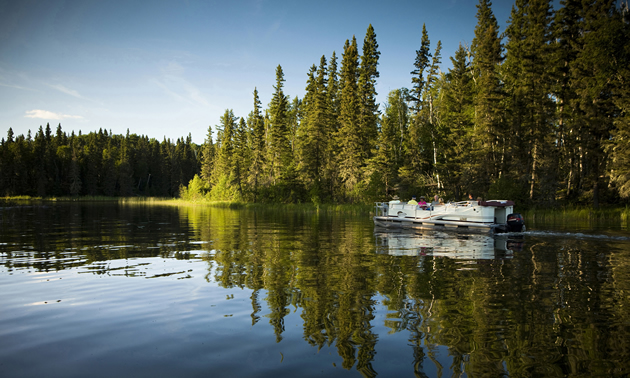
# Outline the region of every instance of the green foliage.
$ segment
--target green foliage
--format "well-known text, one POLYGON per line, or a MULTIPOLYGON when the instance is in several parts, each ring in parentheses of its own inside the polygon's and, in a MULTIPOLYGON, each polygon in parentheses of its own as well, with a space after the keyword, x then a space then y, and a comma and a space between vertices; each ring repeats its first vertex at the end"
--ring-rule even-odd
POLYGON ((503 177, 494 181, 489 188, 486 199, 494 199, 503 200, 508 199, 514 201, 519 207, 527 203, 527 198, 526 187, 521 183, 507 177, 503 177))
POLYGON ((190 182, 189 182, 187 187, 182 185, 180 189, 179 197, 183 200, 187 201, 196 202, 207 198, 207 194, 209 190, 208 184, 197 175, 196 174, 190 182))
POLYGON ((59 124, 54 133, 49 124, 24 137, 10 129, 0 145, 0 195, 61 196, 180 196, 192 201, 204 197, 218 201, 242 201, 268 203, 362 203, 399 196, 438 194, 446 199, 460 200, 470 192, 476 196, 511 199, 527 205, 618 204, 630 199, 630 123, 628 119, 630 99, 630 31, 627 6, 617 7, 614 1, 564 0, 555 12, 549 0, 515 1, 505 34, 501 36, 490 0, 478 0, 475 35, 470 48, 460 45, 451 58, 453 68, 441 73, 441 41, 437 42, 432 53, 428 32, 423 24, 411 72, 410 89, 393 89, 380 110, 375 98, 380 54, 374 28, 369 24, 361 48, 354 37, 345 41, 339 67, 335 51, 312 66, 306 76, 306 92, 303 99, 285 94, 283 68, 278 64, 271 102, 263 110, 257 89, 253 90, 254 109, 244 118, 226 109, 214 138, 210 126, 203 146, 195 146, 189 138, 159 141, 134 134, 114 135, 104 130, 83 135, 66 135, 59 124))
POLYGON ((179 139, 176 144, 166 140, 162 143, 144 136, 139 136, 135 134, 115 135, 102 130, 82 135, 66 135, 59 124, 53 137, 48 124, 45 130, 40 126, 35 138, 13 135, 0 145, 0 194, 10 196, 23 195, 44 197, 83 196, 155 196, 172 197, 178 194, 179 186, 189 182, 198 171, 197 161, 194 155, 197 148, 189 139, 179 139))
POLYGON ((239 192, 237 187, 233 185, 234 180, 234 176, 220 175, 217 179, 216 184, 212 186, 212 187, 209 193, 209 199, 213 201, 240 201, 242 198, 239 192))

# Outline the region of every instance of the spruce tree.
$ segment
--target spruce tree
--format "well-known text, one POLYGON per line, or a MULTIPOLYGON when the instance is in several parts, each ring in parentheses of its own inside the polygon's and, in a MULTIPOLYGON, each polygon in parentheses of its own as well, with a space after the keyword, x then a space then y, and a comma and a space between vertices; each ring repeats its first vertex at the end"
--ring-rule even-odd
POLYGON ((329 136, 331 135, 329 101, 327 93, 327 62, 325 56, 321 56, 319 68, 313 65, 308 75, 307 90, 304 100, 304 119, 300 136, 301 141, 300 162, 300 170, 302 171, 306 187, 310 188, 310 197, 316 202, 320 201, 323 189, 327 185, 322 181, 325 180, 324 169, 326 162, 329 136))
POLYGON ((282 176, 284 168, 288 167, 291 161, 291 147, 289 141, 289 122, 287 113, 289 105, 286 97, 283 91, 284 76, 281 65, 278 65, 276 69, 276 84, 274 87, 274 93, 271 101, 269 105, 269 145, 267 153, 267 174, 271 183, 275 184, 282 176))
POLYGON ((513 166, 511 170, 522 177, 513 177, 522 184, 528 183, 528 198, 533 201, 536 187, 539 200, 553 201, 557 190, 555 169, 557 160, 553 143, 555 138, 553 126, 555 119, 555 105, 551 98, 553 78, 552 62, 551 3, 547 0, 537 0, 531 1, 517 0, 512 12, 510 23, 506 31, 508 39, 506 46, 507 54, 503 65, 504 81, 511 100, 509 113, 511 131, 508 135, 505 155, 513 166))
POLYGON ((488 0, 480 0, 477 6, 478 11, 476 16, 478 20, 475 30, 475 36, 472 42, 473 64, 474 79, 476 92, 475 97, 475 148, 477 155, 473 158, 479 165, 475 168, 478 179, 475 186, 482 192, 486 192, 490 183, 500 176, 505 163, 505 148, 509 131, 505 128, 503 104, 504 96, 499 70, 500 65, 503 60, 502 51, 503 50, 497 21, 491 9, 492 3, 488 0))
POLYGON ((619 29, 616 39, 618 58, 617 74, 615 78, 614 101, 619 113, 619 115, 614 122, 615 127, 612 133, 613 137, 610 144, 607 147, 611 162, 610 171, 611 180, 616 187, 620 196, 626 199, 630 197, 630 84, 630 16, 627 4, 615 11, 611 21, 616 24, 619 29))
POLYGON ((253 201, 257 203, 265 161, 266 148, 265 125, 261 112, 261 103, 259 98, 257 89, 255 88, 253 93, 254 97, 254 107, 248 118, 249 136, 249 143, 251 150, 251 163, 249 171, 248 183, 252 190, 253 201))
POLYGON ((377 68, 380 54, 378 50, 378 44, 376 40, 376 35, 371 23, 368 28, 364 39, 359 70, 358 87, 360 99, 359 121, 359 129, 362 134, 364 155, 369 159, 372 149, 376 142, 379 115, 378 106, 376 102, 376 80, 379 76, 379 72, 377 68))
MULTIPOLYGON (((429 121, 430 109, 427 94, 431 89, 428 84, 431 72, 431 64, 430 41, 425 25, 423 24, 420 49, 416 51, 416 57, 414 63, 414 69, 411 73, 412 88, 408 91, 408 98, 411 103, 410 110, 410 122, 408 132, 408 136, 404 141, 404 163, 399 172, 401 183, 401 194, 411 191, 415 193, 425 185, 425 175, 430 171, 432 158, 431 131, 429 121)), ((442 44, 438 44, 438 54, 442 44)), ((439 60, 439 55, 436 61, 436 67, 439 60)))
MULTIPOLYGON (((571 67, 571 85, 577 95, 576 101, 579 107, 580 145, 585 155, 581 171, 583 190, 595 208, 599 206, 600 192, 609 187, 606 173, 608 160, 603 147, 609 141, 614 130, 614 120, 619 119, 620 109, 614 102, 620 71, 628 61, 622 57, 625 52, 624 44, 628 43, 624 33, 624 26, 620 21, 614 2, 607 0, 590 0, 582 3, 580 26, 581 32, 577 41, 578 51, 571 67)), ((622 88, 628 84, 621 82, 622 88)))
POLYGON ((378 174, 382 186, 380 189, 381 198, 387 199, 391 198, 398 183, 398 172, 403 163, 403 140, 407 138, 409 121, 409 110, 407 104, 408 90, 404 88, 391 91, 388 95, 384 108, 375 156, 372 163, 374 172, 378 174))
POLYGON ((453 66, 445 76, 442 95, 443 123, 446 129, 444 135, 444 169, 446 173, 444 177, 445 187, 455 199, 461 199, 464 193, 470 193, 475 189, 471 180, 474 174, 473 159, 473 148, 472 144, 474 129, 473 80, 467 50, 460 44, 455 56, 450 58, 453 66))
POLYGON ((237 199, 240 194, 240 168, 236 151, 236 141, 238 129, 238 120, 231 109, 226 109, 223 115, 220 119, 220 126, 216 126, 218 131, 216 149, 216 155, 213 174, 213 180, 214 185, 211 191, 212 198, 216 200, 232 200, 237 199))
POLYGON ((563 6, 556 11, 553 26, 554 37, 553 50, 554 61, 552 67, 556 81, 553 87, 553 96, 556 100, 556 108, 558 144, 559 150, 558 168, 562 185, 561 192, 564 199, 571 200, 577 195, 579 185, 580 149, 578 145, 579 138, 576 139, 578 123, 573 121, 579 113, 577 101, 577 95, 571 84, 571 66, 577 54, 577 40, 580 34, 579 25, 579 10, 581 5, 579 0, 566 0, 559 3, 563 6))
POLYGON ((359 121, 360 101, 358 87, 358 78, 359 74, 358 63, 358 53, 356 39, 353 35, 352 43, 346 40, 342 57, 342 64, 340 78, 341 92, 339 102, 340 106, 339 113, 339 123, 340 127, 337 134, 337 144, 340 148, 339 157, 339 174, 344 183, 346 194, 358 198, 359 194, 356 190, 362 179, 362 174, 361 170, 367 157, 363 148, 364 146, 363 135, 359 127, 359 121))
POLYGON ((412 87, 409 94, 413 103, 412 109, 415 113, 419 112, 422 106, 422 96, 426 82, 424 78, 424 72, 429 67, 431 55, 430 50, 430 43, 425 24, 423 24, 420 50, 416 50, 416 56, 414 64, 414 69, 411 73, 412 77, 412 87))
POLYGON ((338 75, 338 67, 336 54, 333 50, 328 66, 327 81, 328 82, 326 90, 328 99, 329 119, 329 133, 328 148, 326 152, 325 165, 324 169, 325 171, 326 181, 328 186, 326 191, 328 196, 332 199, 336 198, 340 187, 339 184, 341 180, 338 167, 338 152, 340 149, 338 145, 336 136, 339 129, 339 109, 340 87, 338 75))

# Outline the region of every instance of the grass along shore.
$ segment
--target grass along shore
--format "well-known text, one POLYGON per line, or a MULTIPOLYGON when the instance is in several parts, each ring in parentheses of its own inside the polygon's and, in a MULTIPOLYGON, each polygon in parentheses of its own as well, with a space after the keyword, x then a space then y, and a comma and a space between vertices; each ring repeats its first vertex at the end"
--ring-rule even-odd
POLYGON ((0 197, 0 207, 4 206, 21 205, 42 205, 48 203, 68 203, 77 202, 88 203, 92 202, 115 203, 126 205, 154 205, 177 206, 210 207, 237 209, 256 209, 267 210, 274 209, 284 211, 319 211, 345 213, 360 214, 369 214, 373 209, 373 204, 331 204, 295 203, 283 204, 261 203, 250 203, 234 201, 219 201, 197 200, 192 201, 188 200, 173 198, 149 197, 118 197, 96 196, 64 197, 42 197, 20 196, 14 196, 10 197, 0 197))
MULTIPOLYGON (((98 202, 117 203, 127 205, 155 205, 212 207, 238 209, 258 209, 265 210, 274 209, 282 211, 320 211, 359 214, 370 214, 373 210, 373 204, 317 204, 309 203, 287 204, 251 203, 232 201, 187 200, 174 198, 148 197, 118 197, 96 196, 66 197, 46 197, 15 196, 11 197, 0 197, 0 206, 23 205, 35 205, 48 203, 83 202, 98 202)), ((583 207, 569 207, 552 209, 548 208, 535 208, 520 212, 528 223, 564 223, 569 224, 577 222, 608 223, 620 223, 626 227, 630 218, 630 208, 624 207, 595 209, 583 207)))
POLYGON ((556 209, 536 209, 536 208, 523 211, 521 213, 525 219, 526 223, 558 223, 563 224, 586 223, 593 224, 597 223, 610 224, 620 224, 626 229, 630 215, 630 208, 626 207, 593 209, 589 208, 571 207, 556 209))

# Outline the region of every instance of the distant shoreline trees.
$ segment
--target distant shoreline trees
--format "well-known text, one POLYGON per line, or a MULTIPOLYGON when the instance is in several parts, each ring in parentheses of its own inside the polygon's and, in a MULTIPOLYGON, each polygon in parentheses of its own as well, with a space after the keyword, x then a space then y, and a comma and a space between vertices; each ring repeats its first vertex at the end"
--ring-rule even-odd
POLYGON ((180 185, 186 185, 199 171, 198 159, 199 149, 191 140, 191 136, 179 139, 175 142, 166 139, 161 142, 134 134, 115 135, 104 130, 83 135, 66 135, 59 124, 54 136, 48 123, 45 129, 41 126, 33 138, 29 132, 26 137, 22 135, 14 137, 10 128, 7 140, 3 139, 0 148, 0 196, 14 196, 23 195, 44 197, 89 195, 90 196, 128 196, 135 195, 165 197, 173 197, 179 194, 180 185))
POLYGON ((604 0, 564 0, 555 12, 549 0, 515 1, 505 34, 501 36, 489 0, 479 0, 474 40, 470 47, 461 45, 451 58, 453 68, 440 73, 441 41, 432 50, 428 31, 423 27, 415 61, 410 63, 410 87, 391 90, 381 110, 376 102, 379 52, 374 29, 369 24, 360 53, 356 37, 345 41, 339 67, 335 51, 312 66, 307 74, 304 99, 285 95, 283 68, 278 64, 272 101, 263 110, 257 88, 253 94, 253 110, 243 119, 228 109, 221 118, 215 142, 210 127, 204 144, 196 147, 189 138, 160 142, 138 135, 116 136, 104 132, 66 136, 59 127, 56 137, 41 128, 34 138, 13 135, 11 128, 0 149, 0 195, 83 195, 87 194, 176 196, 254 202, 361 203, 401 196, 438 194, 446 200, 459 200, 469 195, 510 199, 529 205, 585 204, 590 205, 627 203, 630 194, 630 123, 628 117, 630 98, 630 26, 627 6, 604 0))

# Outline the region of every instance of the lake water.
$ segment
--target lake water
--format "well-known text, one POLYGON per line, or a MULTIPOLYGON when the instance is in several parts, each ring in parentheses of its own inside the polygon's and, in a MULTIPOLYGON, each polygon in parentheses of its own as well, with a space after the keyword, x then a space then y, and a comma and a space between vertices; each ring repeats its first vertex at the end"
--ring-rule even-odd
POLYGON ((499 237, 435 233, 387 233, 375 229, 369 216, 321 212, 235 210, 214 208, 72 203, 0 208, 0 377, 154 377, 158 376, 203 377, 417 376, 430 377, 629 376, 630 368, 630 233, 621 227, 571 228, 528 224, 529 232, 499 237))

